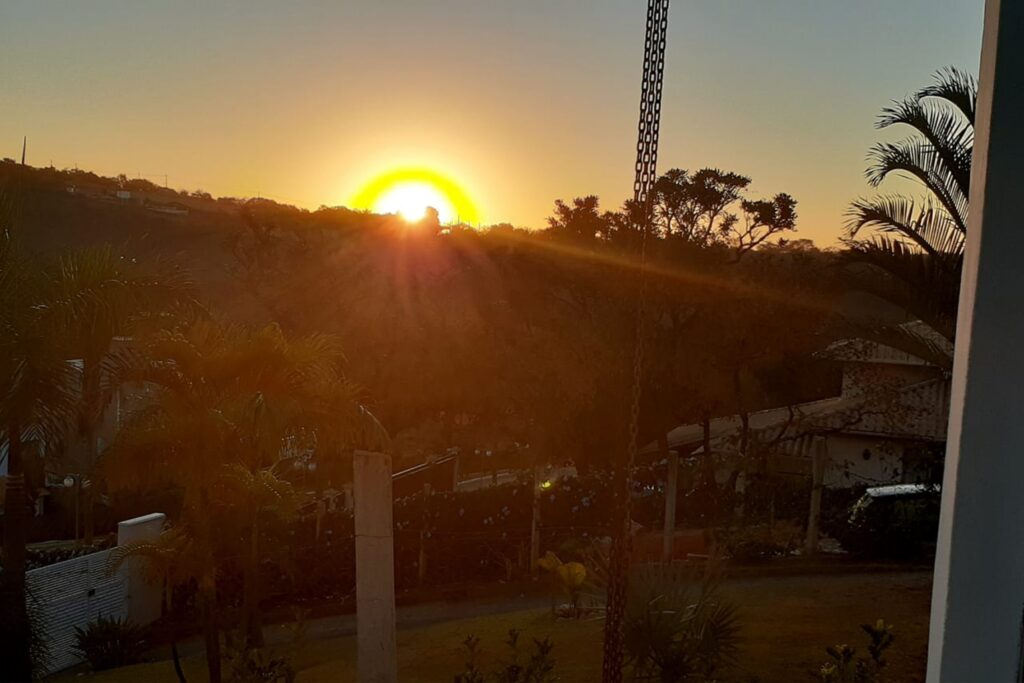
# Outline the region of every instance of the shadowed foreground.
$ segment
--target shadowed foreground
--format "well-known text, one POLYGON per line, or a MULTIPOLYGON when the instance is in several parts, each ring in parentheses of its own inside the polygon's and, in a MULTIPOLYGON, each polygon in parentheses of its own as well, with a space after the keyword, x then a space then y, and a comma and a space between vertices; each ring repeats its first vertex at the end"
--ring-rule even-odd
MULTIPOLYGON (((735 682, 786 683, 812 679, 811 674, 825 661, 824 646, 845 643, 864 650, 864 639, 858 625, 882 618, 895 625, 896 642, 890 653, 890 679, 910 683, 923 680, 926 653, 931 574, 924 572, 745 579, 727 582, 723 592, 740 606, 744 641, 740 664, 729 670, 722 680, 735 682)), ((513 600, 492 605, 495 614, 425 624, 434 619, 444 619, 446 605, 418 606, 401 610, 398 643, 400 681, 449 682, 464 662, 461 643, 470 633, 480 638, 486 661, 505 654, 502 643, 509 628, 522 630, 525 644, 530 637, 552 637, 559 676, 563 681, 591 681, 599 678, 601 621, 552 621, 547 608, 515 610, 524 603, 513 600)), ((354 681, 355 640, 351 633, 351 616, 323 619, 310 624, 310 638, 298 646, 281 646, 298 670, 301 683, 354 681), (318 634, 347 633, 319 639, 318 634)), ((139 680, 176 683, 170 661, 161 661, 95 674, 66 674, 57 680, 86 680, 97 683, 126 683, 139 680)), ((186 657, 184 665, 189 681, 205 681, 206 669, 201 653, 186 657)), ((461 606, 451 605, 451 612, 465 614, 461 606)))

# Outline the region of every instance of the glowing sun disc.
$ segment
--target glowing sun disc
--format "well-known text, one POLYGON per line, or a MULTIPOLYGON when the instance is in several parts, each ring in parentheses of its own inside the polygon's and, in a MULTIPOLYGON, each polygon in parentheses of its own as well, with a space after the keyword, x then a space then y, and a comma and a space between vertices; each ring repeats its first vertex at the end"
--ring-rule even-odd
POLYGON ((423 218, 428 206, 437 210, 439 220, 443 223, 463 222, 473 224, 479 222, 479 213, 475 204, 461 187, 451 179, 435 171, 421 168, 406 168, 392 171, 378 176, 371 180, 351 199, 350 204, 353 208, 369 210, 378 213, 397 214, 407 221, 414 222, 423 218))
POLYGON ((386 191, 375 201, 373 208, 374 213, 396 213, 402 216, 407 221, 413 222, 423 219, 429 206, 438 211, 439 220, 444 223, 451 222, 457 214, 448 198, 430 184, 418 181, 399 182, 386 191))

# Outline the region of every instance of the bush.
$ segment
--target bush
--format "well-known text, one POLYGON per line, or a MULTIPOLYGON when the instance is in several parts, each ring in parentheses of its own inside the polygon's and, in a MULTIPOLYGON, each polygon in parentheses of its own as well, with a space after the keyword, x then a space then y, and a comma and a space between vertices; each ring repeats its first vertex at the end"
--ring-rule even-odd
POLYGON ((866 624, 860 626, 867 635, 869 640, 867 657, 858 657, 854 648, 844 644, 825 648, 830 660, 823 665, 815 675, 822 683, 881 683, 884 671, 887 666, 887 661, 884 656, 894 640, 893 627, 880 618, 874 625, 866 624))
POLYGON ((454 676, 455 683, 486 683, 490 681, 497 683, 548 683, 557 679, 554 674, 555 662, 551 655, 553 645, 548 638, 541 640, 534 639, 535 653, 522 663, 518 642, 520 633, 516 630, 511 629, 505 642, 510 651, 509 658, 499 663, 493 671, 486 673, 479 667, 479 639, 471 635, 462 643, 467 652, 467 658, 464 671, 454 676))
POLYGON ((718 537, 724 548, 726 555, 738 564, 756 564, 789 554, 797 538, 797 532, 792 525, 778 523, 771 528, 766 525, 727 528, 718 530, 718 537))
POLYGON ((75 643, 74 650, 88 661, 92 669, 97 671, 124 666, 140 662, 146 647, 145 630, 125 619, 101 617, 84 628, 75 627, 75 643))
POLYGON ((716 674, 722 666, 735 661, 739 645, 739 627, 735 607, 718 595, 718 580, 712 573, 700 578, 693 569, 674 565, 638 565, 630 579, 626 616, 626 648, 636 673, 641 677, 676 683, 716 680, 716 674))
POLYGON ((228 655, 229 666, 227 680, 231 683, 294 683, 296 676, 296 671, 287 658, 263 648, 229 650, 228 655))

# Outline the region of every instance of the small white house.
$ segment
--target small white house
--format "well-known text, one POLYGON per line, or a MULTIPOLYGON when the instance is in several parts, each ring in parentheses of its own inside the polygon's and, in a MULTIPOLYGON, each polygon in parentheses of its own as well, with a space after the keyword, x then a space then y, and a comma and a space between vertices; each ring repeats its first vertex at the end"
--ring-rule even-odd
MULTIPOLYGON (((950 396, 950 379, 941 368, 906 353, 878 343, 857 339, 839 343, 830 348, 830 355, 843 363, 841 394, 826 399, 749 413, 745 436, 743 421, 736 414, 711 420, 709 427, 711 449, 719 479, 725 481, 747 455, 765 458, 774 473, 804 477, 810 475, 813 443, 817 438, 825 441, 827 460, 824 484, 831 488, 931 481, 941 469, 941 454, 945 445, 950 396)), ((704 425, 698 423, 679 426, 668 434, 668 447, 684 457, 703 458, 704 425)), ((652 454, 656 447, 652 444, 643 450, 652 454)), ((910 324, 920 334, 921 323, 910 324)))

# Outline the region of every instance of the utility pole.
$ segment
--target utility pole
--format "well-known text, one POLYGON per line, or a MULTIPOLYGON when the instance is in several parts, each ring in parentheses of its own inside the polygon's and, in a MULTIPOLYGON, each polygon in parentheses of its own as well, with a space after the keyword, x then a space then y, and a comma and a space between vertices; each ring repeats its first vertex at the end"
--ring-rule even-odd
POLYGON ((21 165, 25 167, 26 159, 27 136, 23 136, 23 145, 21 157, 21 165))

